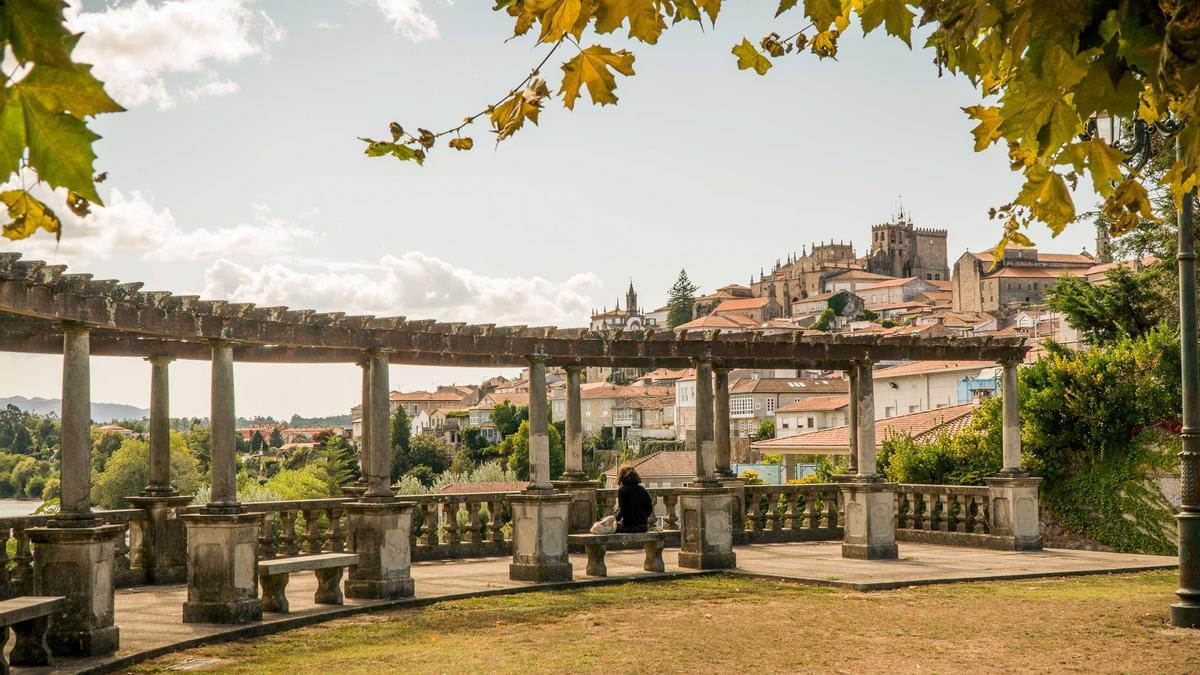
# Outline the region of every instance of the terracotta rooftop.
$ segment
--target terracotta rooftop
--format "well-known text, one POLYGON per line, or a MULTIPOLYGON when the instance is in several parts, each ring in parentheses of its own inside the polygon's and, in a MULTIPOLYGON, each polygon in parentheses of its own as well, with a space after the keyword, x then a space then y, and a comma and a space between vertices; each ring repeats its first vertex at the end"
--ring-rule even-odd
POLYGON ((792 378, 740 378, 731 382, 730 389, 730 394, 753 393, 767 394, 774 393, 817 394, 825 394, 848 393, 848 380, 792 378))
POLYGON ((741 298, 724 300, 713 310, 715 313, 732 312, 736 312, 760 308, 765 306, 770 302, 769 298, 763 297, 761 298, 741 298))
POLYGON ((691 330, 708 329, 731 330, 743 330, 758 326, 757 322, 738 314, 725 314, 721 315, 709 314, 676 327, 676 330, 691 330))
MULTIPOLYGON (((638 473, 644 482, 657 477, 668 476, 694 476, 696 472, 696 456, 694 452, 686 451, 659 451, 628 463, 636 468, 638 473)), ((620 467, 618 466, 606 471, 606 476, 612 478, 609 484, 615 484, 615 479, 620 467)))
POLYGON ((471 407, 472 410, 489 410, 493 409, 502 402, 506 401, 511 405, 519 407, 528 405, 529 401, 529 392, 495 392, 487 395, 477 404, 471 407))
POLYGON ((604 382, 602 386, 585 389, 581 388, 581 399, 624 398, 654 396, 669 396, 672 390, 670 386, 615 385, 604 382))
POLYGON ((828 396, 814 396, 777 408, 775 412, 809 412, 832 411, 847 407, 849 403, 849 395, 830 395, 828 396))
POLYGON ((876 370, 872 373, 875 379, 896 377, 921 374, 929 374, 973 370, 982 370, 983 368, 996 367, 996 363, 985 361, 920 361, 876 370))
POLYGON ((415 401, 419 402, 436 401, 460 401, 468 395, 464 393, 456 393, 447 391, 429 392, 425 391, 405 392, 391 391, 389 397, 390 401, 415 401))
POLYGON ((445 485, 437 491, 442 494, 461 494, 495 492, 521 492, 528 486, 529 482, 515 481, 482 481, 480 482, 453 482, 445 485))
MULTIPOLYGON (((877 448, 888 438, 909 435, 915 440, 929 439, 940 433, 955 433, 965 428, 970 423, 972 411, 977 407, 974 403, 960 405, 879 420, 875 421, 875 439, 877 448)), ((782 450, 793 450, 799 452, 829 450, 849 450, 849 429, 847 425, 798 434, 788 437, 755 442, 751 447, 766 452, 778 452, 782 450)))
POLYGON ((918 280, 916 277, 909 277, 905 278, 896 278, 861 287, 857 290, 869 290, 902 286, 918 280))

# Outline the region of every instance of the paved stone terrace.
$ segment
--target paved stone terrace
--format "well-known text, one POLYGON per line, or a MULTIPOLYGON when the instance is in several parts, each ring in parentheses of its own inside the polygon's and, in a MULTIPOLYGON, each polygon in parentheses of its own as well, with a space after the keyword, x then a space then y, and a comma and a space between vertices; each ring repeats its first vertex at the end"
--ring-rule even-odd
MULTIPOLYGON (((340 615, 394 607, 417 606, 446 599, 544 589, 700 574, 677 566, 678 549, 664 551, 667 574, 642 572, 643 551, 611 551, 607 557, 609 577, 601 582, 584 575, 585 556, 572 555, 576 581, 559 584, 533 584, 508 580, 509 557, 415 563, 412 568, 418 597, 401 601, 361 601, 348 599, 342 607, 319 606, 312 603, 316 582, 312 573, 294 573, 287 589, 291 614, 266 614, 263 623, 244 626, 182 624, 181 607, 187 592, 185 584, 120 590, 116 596, 116 614, 121 633, 121 651, 106 658, 59 660, 54 669, 13 669, 17 673, 102 672, 123 667, 135 661, 204 642, 259 635, 318 622, 340 615)), ((899 561, 867 561, 842 559, 839 542, 812 542, 737 546, 738 568, 734 573, 845 587, 865 591, 927 584, 1175 568, 1178 560, 1169 557, 1051 549, 1039 552, 1011 552, 906 543, 901 543, 899 561)))

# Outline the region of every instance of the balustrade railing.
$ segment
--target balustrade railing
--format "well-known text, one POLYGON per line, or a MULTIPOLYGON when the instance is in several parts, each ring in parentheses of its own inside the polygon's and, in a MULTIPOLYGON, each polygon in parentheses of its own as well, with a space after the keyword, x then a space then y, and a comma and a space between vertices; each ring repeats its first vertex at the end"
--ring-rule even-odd
POLYGON ((903 539, 936 543, 965 543, 991 533, 990 492, 986 486, 973 486, 898 484, 896 491, 897 537, 903 539))
POLYGON ((331 498, 270 502, 249 502, 244 504, 248 512, 261 515, 258 542, 258 555, 260 559, 268 559, 345 551, 347 541, 344 505, 353 500, 349 498, 331 498))
POLYGON ((450 558, 506 555, 512 552, 511 510, 508 498, 516 493, 504 492, 416 495, 402 497, 407 501, 414 501, 412 535, 413 539, 412 560, 429 560, 450 558))
POLYGON ((839 509, 840 490, 837 484, 789 484, 785 485, 753 485, 744 487, 744 523, 742 528, 735 527, 735 536, 743 543, 829 540, 841 538, 843 531, 839 509))
MULTIPOLYGON (((680 492, 680 488, 653 487, 647 489, 653 501, 653 510, 647 524, 649 529, 661 529, 667 531, 679 530, 679 519, 678 500, 680 492)), ((616 514, 618 489, 614 488, 603 488, 597 490, 598 518, 616 514)))
MULTIPOLYGON (((30 529, 47 525, 54 516, 47 514, 0 518, 0 600, 33 593, 33 570, 34 548, 28 533, 30 529)), ((118 587, 127 587, 143 584, 146 578, 141 565, 144 536, 145 512, 139 509, 123 509, 119 510, 98 510, 93 513, 101 523, 119 525, 123 528, 114 550, 114 584, 118 587)))

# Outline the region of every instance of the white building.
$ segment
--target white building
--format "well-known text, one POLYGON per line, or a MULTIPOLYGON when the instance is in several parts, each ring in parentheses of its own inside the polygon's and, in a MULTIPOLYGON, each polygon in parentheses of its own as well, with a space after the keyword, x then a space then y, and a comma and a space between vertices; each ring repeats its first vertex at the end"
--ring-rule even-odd
POLYGON ((810 397, 783 406, 775 410, 775 437, 782 438, 812 430, 829 428, 847 424, 848 408, 848 395, 831 395, 810 397))
POLYGON ((996 371, 999 367, 997 363, 986 361, 919 361, 873 371, 875 414, 876 420, 928 411, 972 402, 978 398, 996 393, 997 385, 996 371))

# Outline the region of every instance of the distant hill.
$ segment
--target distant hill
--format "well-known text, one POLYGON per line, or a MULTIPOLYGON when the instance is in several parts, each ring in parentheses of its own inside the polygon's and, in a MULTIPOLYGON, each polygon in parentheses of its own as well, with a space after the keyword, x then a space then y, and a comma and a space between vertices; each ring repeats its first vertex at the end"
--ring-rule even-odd
MULTIPOLYGON (((91 403, 91 417, 93 421, 105 423, 114 420, 139 420, 149 417, 149 410, 130 405, 110 403, 91 403)), ((19 396, 0 398, 0 408, 4 408, 11 404, 26 412, 42 415, 53 413, 57 415, 61 415, 61 399, 47 399, 38 397, 30 398, 19 396)))

